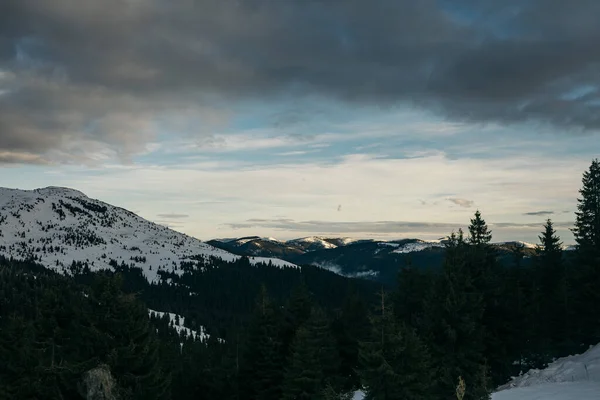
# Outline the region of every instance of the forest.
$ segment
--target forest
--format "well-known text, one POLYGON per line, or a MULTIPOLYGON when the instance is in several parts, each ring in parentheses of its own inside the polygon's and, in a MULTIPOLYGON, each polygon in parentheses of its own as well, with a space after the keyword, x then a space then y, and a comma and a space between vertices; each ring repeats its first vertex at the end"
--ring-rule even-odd
POLYGON ((600 162, 595 159, 584 173, 573 228, 576 245, 573 255, 567 257, 551 220, 540 226, 539 244, 531 262, 524 262, 523 249, 515 245, 512 265, 499 262, 488 225, 479 210, 472 217, 467 231, 451 232, 441 269, 421 270, 407 262, 401 269, 394 287, 344 277, 313 267, 281 268, 265 265, 251 266, 247 259, 229 263, 216 259, 200 259, 188 266, 183 274, 164 276, 160 283, 148 283, 138 269, 116 264, 113 271, 91 272, 87 266, 74 263, 69 276, 58 275, 30 261, 0 259, 0 399, 85 399, 82 376, 101 365, 114 377, 114 399, 199 399, 316 400, 349 399, 355 390, 365 390, 367 400, 421 400, 456 399, 456 386, 464 380, 464 400, 488 399, 493 389, 521 371, 543 366, 556 357, 579 352, 600 341, 600 277, 600 162), (211 337, 205 341, 177 335, 164 318, 148 318, 148 308, 184 315, 193 330, 204 326, 211 337))

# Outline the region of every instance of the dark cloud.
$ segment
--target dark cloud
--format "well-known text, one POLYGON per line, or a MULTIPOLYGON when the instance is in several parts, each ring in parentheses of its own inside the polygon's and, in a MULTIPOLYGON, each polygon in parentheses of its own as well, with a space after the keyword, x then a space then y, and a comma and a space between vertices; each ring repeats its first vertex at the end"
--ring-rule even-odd
POLYGON ((466 199, 460 198, 447 198, 447 202, 448 201, 461 207, 467 208, 471 208, 474 204, 474 201, 466 199))
POLYGON ((187 214, 168 213, 166 214, 158 214, 158 217, 161 218, 168 220, 173 219, 182 219, 187 218, 190 216, 187 214))
POLYGON ((552 215, 555 213, 552 211, 535 211, 533 212, 528 212, 523 214, 523 215, 530 216, 545 216, 552 215))
POLYGON ((600 52, 596 50, 600 39, 600 3, 596 0, 527 0, 477 0, 383 0, 372 2, 361 0, 106 0, 101 2, 90 0, 4 0, 0 2, 0 148, 8 152, 41 156, 89 157, 96 147, 106 146, 122 157, 140 150, 156 134, 157 126, 176 125, 194 117, 193 130, 183 122, 185 130, 200 131, 215 115, 209 104, 241 99, 268 99, 289 90, 298 95, 309 93, 358 104, 392 105, 402 101, 428 108, 458 120, 507 122, 531 120, 547 122, 569 129, 597 130, 600 126, 600 52))

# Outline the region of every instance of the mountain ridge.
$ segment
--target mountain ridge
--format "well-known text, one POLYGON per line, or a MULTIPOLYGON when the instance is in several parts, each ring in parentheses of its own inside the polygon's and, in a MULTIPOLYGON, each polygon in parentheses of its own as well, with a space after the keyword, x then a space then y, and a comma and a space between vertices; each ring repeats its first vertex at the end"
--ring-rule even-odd
MULTIPOLYGON (((149 221, 128 210, 89 197, 76 189, 50 186, 32 190, 0 188, 0 255, 23 260, 30 259, 38 262, 46 267, 67 274, 72 264, 84 264, 93 270, 114 268, 114 263, 140 267, 148 281, 157 281, 161 270, 179 273, 181 263, 200 257, 216 257, 228 261, 234 261, 241 256, 214 247, 195 238, 149 221)), ((251 264, 262 262, 284 267, 296 267, 293 263, 273 258, 251 257, 251 264)))

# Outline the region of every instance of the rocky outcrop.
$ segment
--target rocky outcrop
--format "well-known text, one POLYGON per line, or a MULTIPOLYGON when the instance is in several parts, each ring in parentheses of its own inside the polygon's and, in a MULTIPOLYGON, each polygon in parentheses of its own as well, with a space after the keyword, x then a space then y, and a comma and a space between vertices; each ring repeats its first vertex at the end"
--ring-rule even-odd
POLYGON ((88 371, 84 374, 79 386, 79 393, 87 400, 118 400, 116 383, 111 374, 109 367, 105 365, 101 365, 88 371))

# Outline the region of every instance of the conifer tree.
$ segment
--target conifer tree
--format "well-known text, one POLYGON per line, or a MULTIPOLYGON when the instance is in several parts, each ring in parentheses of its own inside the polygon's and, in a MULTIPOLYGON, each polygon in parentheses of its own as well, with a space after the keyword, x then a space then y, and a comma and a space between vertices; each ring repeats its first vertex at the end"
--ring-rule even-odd
POLYGON ((348 391, 360 388, 360 377, 358 373, 359 361, 359 343, 366 340, 370 334, 370 321, 368 317, 368 309, 363 299, 357 294, 355 290, 351 289, 347 294, 344 303, 340 312, 333 324, 333 328, 340 356, 340 376, 344 379, 343 388, 348 391))
POLYGON ((536 247, 536 253, 539 258, 539 262, 546 268, 554 268, 562 263, 562 243, 555 230, 551 219, 548 218, 544 226, 544 230, 539 237, 540 243, 536 247))
POLYGON ((266 292, 266 288, 262 286, 257 302, 256 309, 249 330, 244 357, 244 361, 240 379, 240 389, 246 396, 259 400, 279 400, 281 395, 281 384, 283 376, 285 356, 282 351, 282 344, 280 338, 280 332, 282 324, 281 319, 266 292))
POLYGON ((392 305, 385 305, 385 295, 382 291, 381 298, 381 307, 378 315, 373 317, 371 335, 367 341, 361 344, 360 354, 362 379, 367 392, 366 400, 405 400, 412 399, 416 400, 435 399, 432 386, 433 371, 430 361, 428 349, 413 330, 395 319, 392 305))
POLYGON ((600 267, 600 160, 594 159, 588 170, 584 172, 582 180, 582 187, 580 191, 581 196, 578 200, 575 228, 573 230, 578 250, 586 262, 590 263, 594 263, 600 267))
POLYGON ((159 343, 150 324, 146 307, 135 299, 132 295, 119 293, 122 282, 119 277, 113 278, 99 276, 93 287, 93 295, 97 302, 96 315, 100 316, 100 320, 97 325, 100 330, 106 333, 97 343, 99 354, 106 354, 106 361, 123 392, 122 397, 133 399, 166 399, 170 398, 169 390, 170 386, 170 376, 167 372, 162 370, 159 355, 159 343))
POLYGON ((287 400, 300 399, 319 399, 328 385, 338 388, 340 387, 339 372, 339 356, 329 323, 321 308, 314 308, 305 324, 298 329, 292 348, 292 352, 283 385, 283 398, 287 400))
POLYGON ((406 266, 402 267, 398 275, 398 286, 393 295, 394 305, 394 311, 397 319, 418 330, 422 327, 423 319, 424 301, 428 293, 431 289, 431 275, 416 268, 409 262, 406 266))
POLYGON ((481 216, 479 209, 475 213, 474 218, 471 219, 471 223, 469 227, 469 243, 473 245, 485 245, 489 244, 492 238, 492 233, 489 229, 485 221, 481 216))
POLYGON ((488 398, 488 388, 485 352, 486 348, 484 322, 484 297, 479 288, 475 285, 473 269, 471 265, 471 246, 466 243, 461 230, 457 234, 452 233, 446 245, 446 252, 442 274, 434 282, 434 289, 425 302, 425 314, 424 333, 431 350, 433 364, 435 368, 434 392, 435 398, 445 398, 454 391, 457 379, 460 375, 466 380, 470 388, 465 395, 465 399, 479 400, 488 398))
POLYGON ((545 224, 542 233, 539 237, 540 242, 536 247, 536 274, 540 293, 534 299, 541 302, 537 313, 532 317, 538 321, 538 333, 537 338, 538 346, 546 349, 547 359, 560 355, 570 347, 570 312, 570 291, 566 267, 563 257, 562 243, 555 230, 552 222, 549 218, 545 224))
POLYGON ((577 289, 575 301, 576 305, 576 321, 578 328, 578 340, 586 344, 596 344, 600 339, 600 314, 588 311, 592 309, 600 309, 600 259, 600 160, 594 159, 588 170, 584 172, 580 192, 581 196, 578 200, 575 228, 572 230, 577 244, 577 259, 578 267, 575 271, 576 275, 574 279, 577 289))

